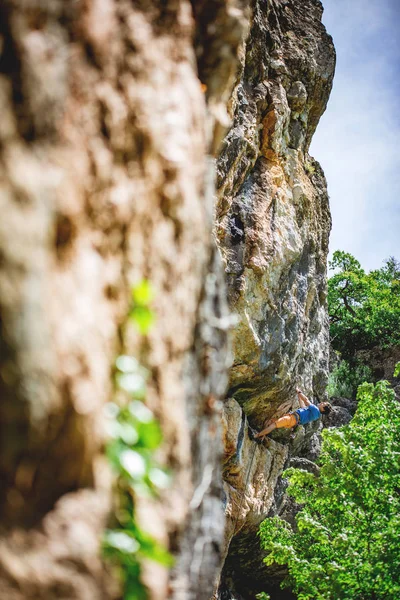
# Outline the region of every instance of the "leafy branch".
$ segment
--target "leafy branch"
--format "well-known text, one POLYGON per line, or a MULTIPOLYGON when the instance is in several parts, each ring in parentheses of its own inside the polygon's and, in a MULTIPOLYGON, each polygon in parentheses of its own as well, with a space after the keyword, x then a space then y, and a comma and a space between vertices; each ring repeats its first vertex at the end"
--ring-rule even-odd
MULTIPOLYGON (((109 403, 105 408, 109 441, 105 452, 116 475, 116 507, 113 527, 105 532, 103 543, 103 555, 117 568, 124 588, 124 600, 144 600, 148 595, 140 580, 141 562, 145 559, 153 560, 167 566, 172 566, 172 557, 157 541, 140 527, 135 517, 135 500, 136 496, 155 497, 159 490, 169 486, 171 477, 169 473, 156 463, 154 453, 162 441, 160 426, 151 410, 145 405, 147 370, 132 356, 122 355, 117 358, 115 378, 117 397, 123 401, 109 403)), ((143 281, 132 290, 132 305, 129 312, 129 318, 144 336, 154 324, 154 315, 150 306, 153 296, 151 285, 147 281, 143 281)))

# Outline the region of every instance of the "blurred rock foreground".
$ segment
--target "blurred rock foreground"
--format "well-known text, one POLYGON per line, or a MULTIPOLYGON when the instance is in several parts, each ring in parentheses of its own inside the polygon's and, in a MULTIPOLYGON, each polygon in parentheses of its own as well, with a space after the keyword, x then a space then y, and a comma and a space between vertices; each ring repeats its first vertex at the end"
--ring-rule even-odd
POLYGON ((151 564, 145 565, 143 578, 152 599, 205 600, 213 594, 223 600, 253 598, 255 592, 275 586, 278 576, 263 569, 255 532, 264 516, 288 509, 279 474, 290 461, 315 459, 319 449, 318 424, 281 433, 256 447, 248 427, 260 428, 266 419, 293 408, 294 386, 300 385, 317 400, 324 399, 328 365, 328 328, 326 308, 326 260, 330 220, 325 178, 318 163, 308 155, 308 146, 330 94, 335 62, 334 47, 321 22, 322 6, 318 0, 79 0, 4 0, 0 7, 0 480, 0 600, 92 600, 122 597, 117 583, 99 555, 99 544, 112 512, 111 476, 104 455, 103 407, 113 396, 112 374, 116 356, 124 352, 135 356, 151 371, 146 401, 161 423, 164 439, 159 459, 174 472, 174 484, 157 502, 137 501, 137 518, 176 556, 173 571, 151 564), (126 325, 132 285, 146 278, 154 287, 156 323, 145 338, 126 325), (238 315, 229 350, 230 311, 238 315))

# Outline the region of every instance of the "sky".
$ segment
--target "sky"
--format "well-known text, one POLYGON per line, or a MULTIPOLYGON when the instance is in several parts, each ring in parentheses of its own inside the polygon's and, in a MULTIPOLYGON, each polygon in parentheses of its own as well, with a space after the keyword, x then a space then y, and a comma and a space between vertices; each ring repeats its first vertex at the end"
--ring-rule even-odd
POLYGON ((400 0, 322 0, 324 5, 323 23, 333 38, 337 55, 336 72, 331 95, 326 112, 322 117, 311 145, 310 152, 321 164, 327 178, 333 224, 330 242, 330 252, 339 249, 352 253, 366 270, 379 268, 390 255, 400 260, 400 0))

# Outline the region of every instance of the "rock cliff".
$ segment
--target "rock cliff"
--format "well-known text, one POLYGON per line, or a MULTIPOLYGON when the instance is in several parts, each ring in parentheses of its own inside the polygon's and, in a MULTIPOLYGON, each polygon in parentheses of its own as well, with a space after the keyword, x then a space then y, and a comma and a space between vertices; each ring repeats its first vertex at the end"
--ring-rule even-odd
POLYGON ((300 428, 292 439, 285 432, 258 446, 249 438, 249 425, 259 428, 266 418, 291 408, 296 382, 315 397, 323 398, 327 374, 326 257, 330 220, 325 181, 319 165, 307 154, 310 140, 327 101, 334 69, 334 48, 320 21, 323 8, 318 0, 142 0, 42 0, 5 0, 0 7, 0 208, 0 479, 0 598, 10 600, 64 598, 79 600, 121 597, 98 551, 112 508, 110 476, 104 458, 103 405, 113 398, 113 372, 116 355, 129 352, 149 368, 147 403, 160 422, 164 437, 159 460, 175 474, 171 490, 153 502, 136 500, 137 520, 170 549, 176 559, 172 574, 160 566, 144 567, 144 578, 152 599, 206 600, 212 592, 223 540, 220 415, 226 385, 228 310, 220 260, 212 240, 215 156, 232 118, 217 164, 216 236, 226 268, 230 306, 240 319, 233 333, 234 358, 222 421, 225 442, 224 487, 227 520, 224 569, 221 576, 220 597, 229 598, 238 588, 244 598, 266 585, 254 534, 260 521, 271 511, 287 510, 280 472, 296 454, 318 455, 317 427, 300 428), (133 285, 145 278, 153 283, 156 323, 145 339, 130 328, 127 317, 133 285))
POLYGON ((255 535, 258 525, 269 513, 279 510, 280 473, 294 455, 307 454, 315 459, 318 453, 318 424, 298 429, 294 434, 278 432, 262 445, 249 438, 249 425, 259 430, 267 418, 280 415, 295 407, 294 386, 301 385, 307 394, 319 402, 324 398, 328 372, 328 326, 326 302, 326 262, 331 221, 325 180, 321 167, 308 153, 311 138, 328 101, 335 67, 335 54, 332 41, 321 22, 322 4, 317 0, 256 0, 250 30, 242 51, 240 67, 230 106, 233 124, 224 141, 218 162, 216 233, 227 276, 230 307, 240 317, 233 334, 234 358, 230 373, 229 391, 224 413, 225 447, 224 475, 227 513, 226 548, 235 539, 228 554, 221 581, 220 596, 226 598, 243 586, 243 577, 247 578, 245 599, 267 584, 258 573, 260 557, 252 546, 259 547, 255 535))

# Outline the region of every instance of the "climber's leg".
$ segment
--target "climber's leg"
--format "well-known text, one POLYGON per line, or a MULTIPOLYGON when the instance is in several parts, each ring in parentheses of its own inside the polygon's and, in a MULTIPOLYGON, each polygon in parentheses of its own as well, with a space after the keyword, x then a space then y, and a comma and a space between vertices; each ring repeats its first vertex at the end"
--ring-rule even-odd
POLYGON ((267 435, 276 428, 276 422, 277 421, 273 420, 271 421, 270 421, 266 428, 254 436, 256 438, 260 438, 266 435, 267 435))

